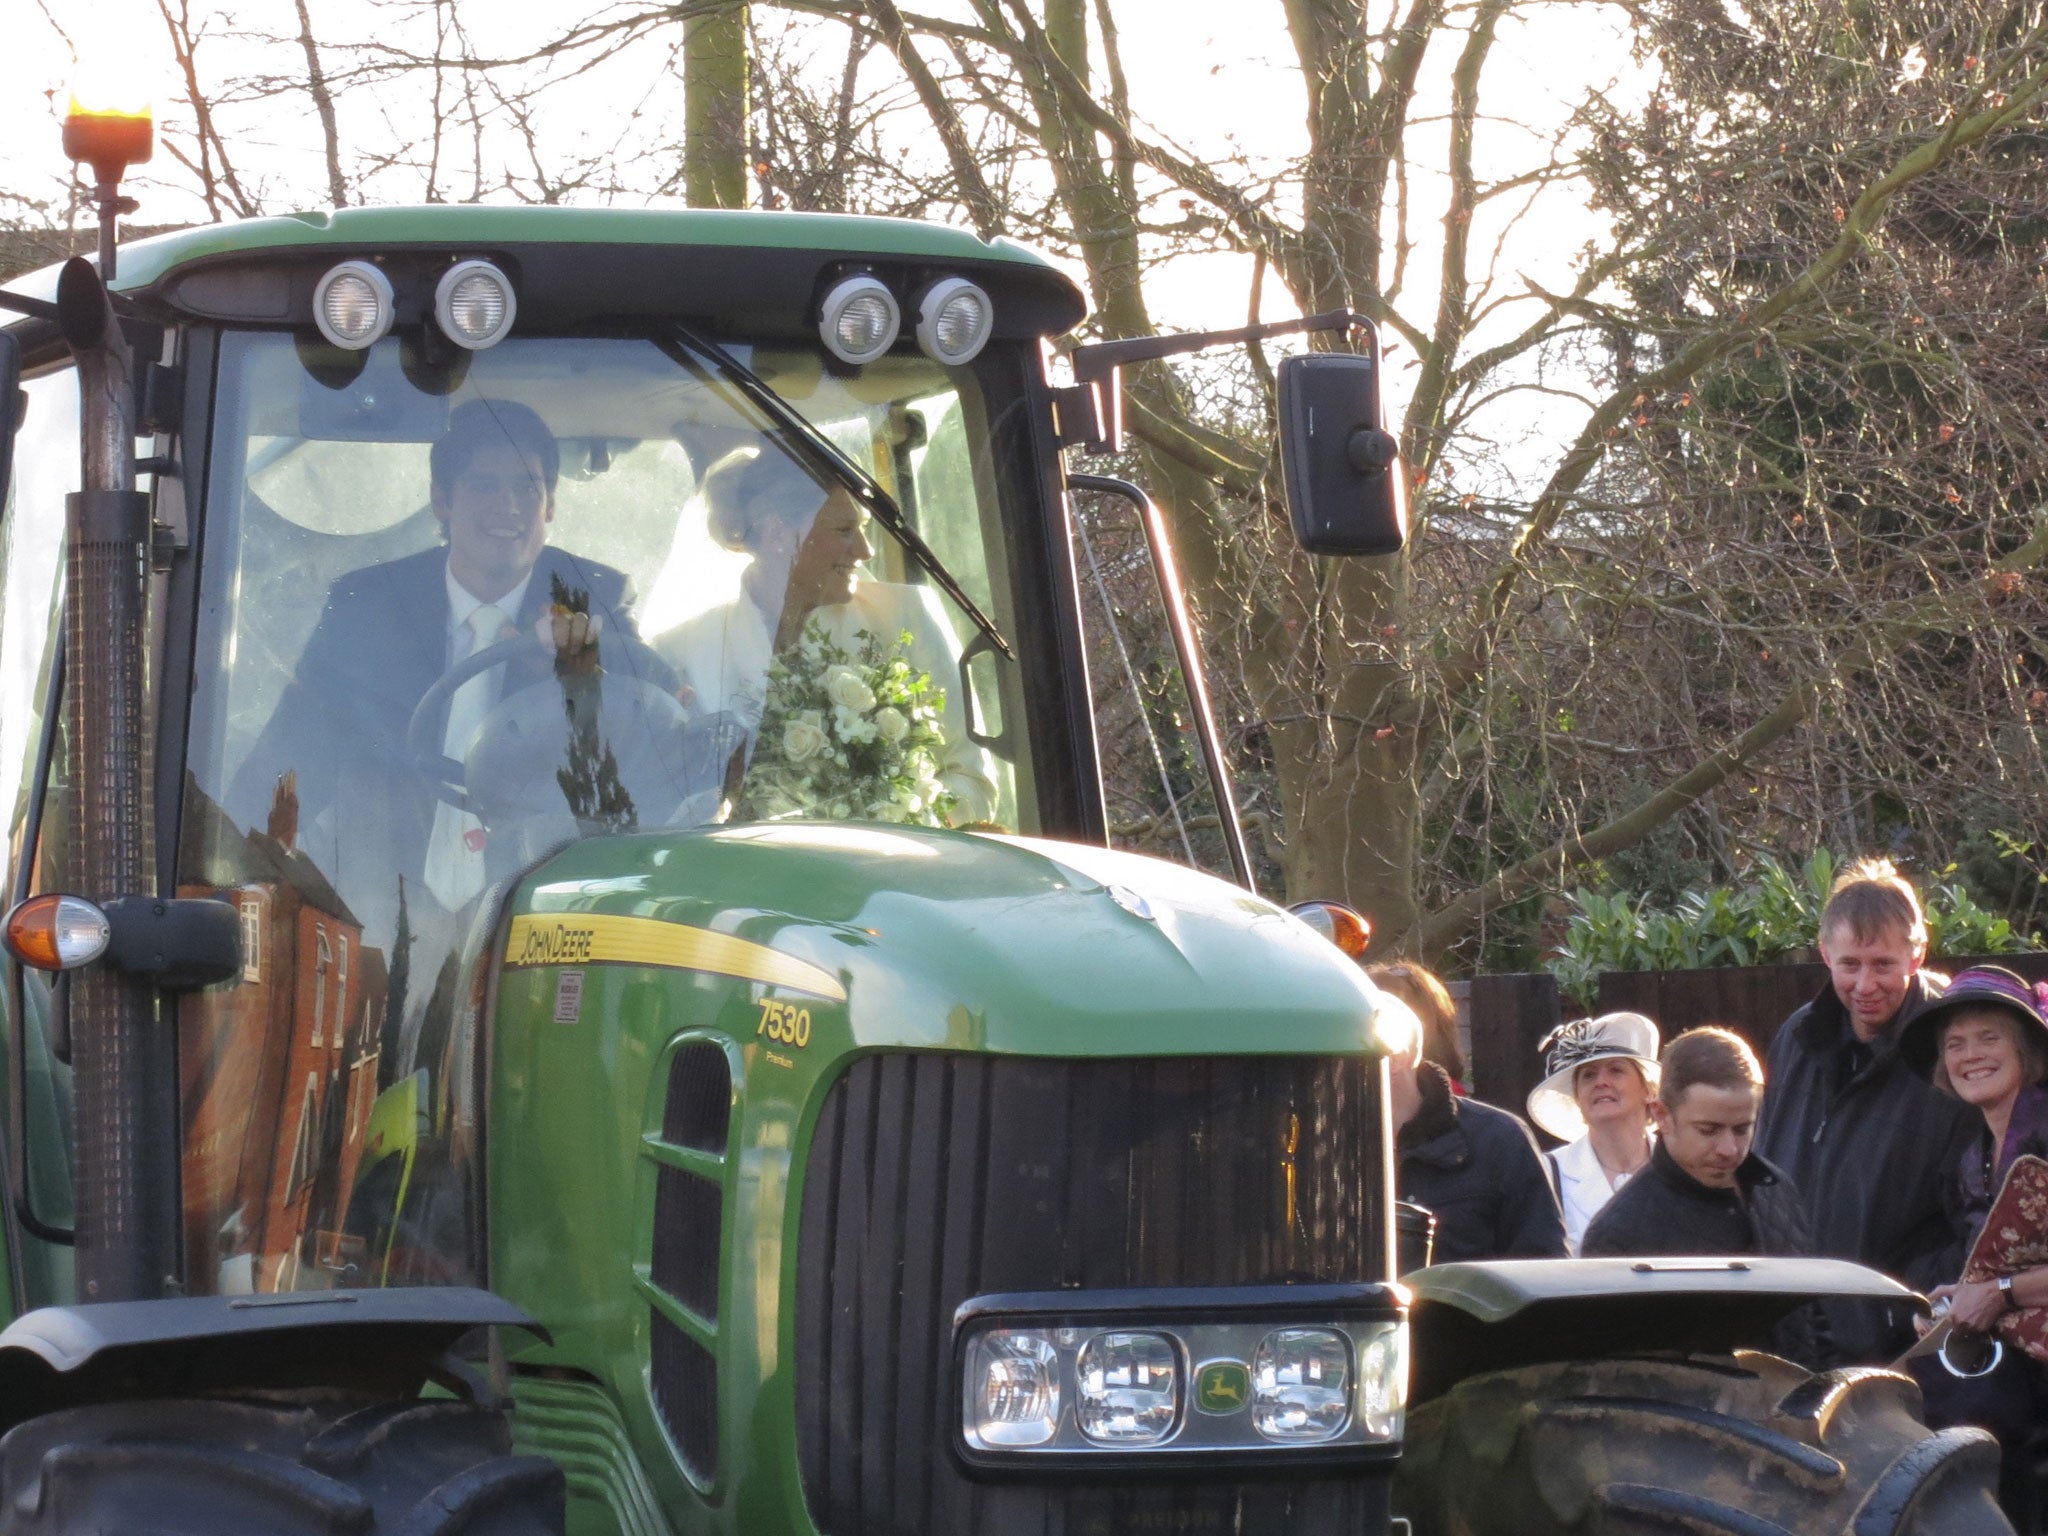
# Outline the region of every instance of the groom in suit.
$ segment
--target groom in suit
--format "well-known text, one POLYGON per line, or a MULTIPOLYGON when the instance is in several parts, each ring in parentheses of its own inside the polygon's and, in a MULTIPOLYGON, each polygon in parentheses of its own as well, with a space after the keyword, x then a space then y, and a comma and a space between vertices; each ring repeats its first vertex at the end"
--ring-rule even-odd
POLYGON ((549 682, 605 634, 605 661, 672 691, 676 683, 668 668, 632 636, 630 580, 621 571, 547 545, 561 458, 556 440, 536 411, 511 400, 479 399, 458 406, 430 454, 431 502, 445 545, 345 575, 329 589, 322 614, 275 713, 237 776, 236 805, 268 798, 280 775, 295 772, 301 823, 355 868, 329 871, 330 878, 373 876, 385 886, 398 874, 427 887, 452 911, 482 889, 485 828, 440 798, 406 752, 407 728, 426 693, 450 668, 501 640, 525 634, 546 641, 456 689, 427 727, 446 755, 460 760, 489 707, 521 689, 549 682), (558 585, 573 609, 556 606, 558 585))

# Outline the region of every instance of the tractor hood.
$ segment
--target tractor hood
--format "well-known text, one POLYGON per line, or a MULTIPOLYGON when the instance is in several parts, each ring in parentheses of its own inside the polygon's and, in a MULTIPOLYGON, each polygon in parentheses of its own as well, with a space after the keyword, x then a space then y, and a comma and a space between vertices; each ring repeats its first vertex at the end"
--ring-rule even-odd
POLYGON ((533 873, 514 900, 506 965, 654 963, 750 978, 793 995, 844 1003, 855 1048, 922 1047, 1040 1055, 1347 1053, 1369 1046, 1376 993, 1355 964, 1281 908, 1222 881, 1161 861, 1080 844, 873 825, 798 823, 731 827, 577 843, 533 873))

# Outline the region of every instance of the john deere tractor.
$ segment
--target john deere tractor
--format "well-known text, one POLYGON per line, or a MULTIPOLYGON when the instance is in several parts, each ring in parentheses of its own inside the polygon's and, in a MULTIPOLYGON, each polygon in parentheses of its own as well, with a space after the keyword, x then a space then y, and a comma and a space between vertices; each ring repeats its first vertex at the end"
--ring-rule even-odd
MULTIPOLYGON (((0 395, 13 459, 0 544, 0 803, 9 819, 0 1532, 542 1532, 1279 1536, 1420 1531, 1999 1532, 1987 1438, 1922 1428, 1911 1383, 1881 1370, 1813 1376, 1755 1350, 1781 1314, 1819 1294, 1905 1295, 1845 1264, 1725 1261, 1447 1266, 1397 1280, 1385 1055, 1409 1048, 1351 957, 1255 891, 1161 518, 1135 487, 1069 471, 1065 451, 1116 443, 1118 368, 1215 338, 1141 338, 1080 348, 1056 384, 1050 344, 1084 319, 1075 286, 1031 250, 924 224, 816 215, 426 207, 256 219, 101 250, 0 292, 0 395), (1182 665, 1192 770, 1213 792, 1220 876, 1110 848, 1079 570, 1075 497, 1127 501, 1182 665)), ((1281 377, 1282 455, 1295 536, 1329 559, 1393 554, 1407 531, 1368 332, 1347 314, 1302 322, 1367 344, 1290 359, 1281 377)), ((133 125, 74 124, 110 213, 133 125)))

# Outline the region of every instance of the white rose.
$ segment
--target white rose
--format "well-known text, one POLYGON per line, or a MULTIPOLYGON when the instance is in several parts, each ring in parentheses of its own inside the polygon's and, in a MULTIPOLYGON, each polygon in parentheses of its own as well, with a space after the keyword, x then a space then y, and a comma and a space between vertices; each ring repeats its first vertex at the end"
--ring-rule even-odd
POLYGON ((874 739, 877 730, 873 723, 855 712, 842 708, 835 708, 834 713, 835 730, 840 739, 850 745, 864 744, 874 739))
POLYGON ((882 740, 891 744, 901 741, 909 732, 909 722, 900 711, 892 707, 885 707, 876 713, 873 719, 874 727, 882 740))
POLYGON ((826 747, 827 739, 821 725, 812 720, 799 717, 788 722, 784 728, 782 742, 785 755, 791 762, 801 762, 815 755, 826 747))
POLYGON ((853 668, 845 665, 835 665, 827 670, 824 679, 825 690, 828 698, 833 704, 850 710, 864 711, 875 705, 874 691, 853 668))

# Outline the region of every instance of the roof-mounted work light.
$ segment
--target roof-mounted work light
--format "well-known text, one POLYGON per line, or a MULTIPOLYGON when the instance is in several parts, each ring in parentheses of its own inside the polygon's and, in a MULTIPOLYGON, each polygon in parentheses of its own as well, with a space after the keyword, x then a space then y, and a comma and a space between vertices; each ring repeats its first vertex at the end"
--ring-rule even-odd
POLYGON ((994 308, 988 294, 977 285, 961 277, 946 277, 931 284, 920 297, 916 330, 917 343, 928 356, 947 366, 963 366, 979 354, 991 334, 994 308))
POLYGON ((899 305, 887 285, 871 274, 861 273, 843 278, 827 292, 820 306, 819 331, 825 347, 843 362, 857 366, 873 362, 890 350, 900 334, 901 316, 899 305))
POLYGON ((457 263, 442 276, 435 291, 435 315, 440 328, 457 346, 478 351, 495 345, 510 332, 516 312, 516 301, 510 279, 490 261, 468 260, 457 263))
POLYGON ((395 315, 394 287, 385 273, 369 262, 351 259, 325 272, 316 285, 313 303, 314 319, 323 337, 333 346, 354 351, 368 348, 390 331, 395 315))

